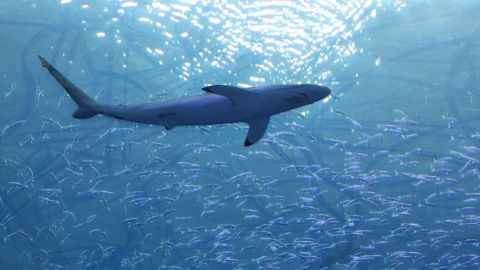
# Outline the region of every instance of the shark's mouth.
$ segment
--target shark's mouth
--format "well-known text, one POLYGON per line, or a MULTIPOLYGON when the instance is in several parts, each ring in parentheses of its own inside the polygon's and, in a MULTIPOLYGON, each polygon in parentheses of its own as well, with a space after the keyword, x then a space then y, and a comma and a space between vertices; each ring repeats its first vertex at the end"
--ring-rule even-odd
POLYGON ((308 100, 308 96, 307 95, 302 93, 297 93, 303 96, 304 98, 305 96, 305 100, 308 100))
POLYGON ((300 93, 296 93, 297 95, 293 97, 286 98, 286 99, 289 103, 298 104, 302 103, 308 100, 308 96, 306 94, 300 93))

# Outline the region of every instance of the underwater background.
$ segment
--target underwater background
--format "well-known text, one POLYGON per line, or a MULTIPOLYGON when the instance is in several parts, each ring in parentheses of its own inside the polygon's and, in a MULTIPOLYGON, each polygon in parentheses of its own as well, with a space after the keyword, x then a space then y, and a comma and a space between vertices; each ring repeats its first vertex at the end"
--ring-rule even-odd
POLYGON ((176 0, 168 1, 1 0, 0 11, 0 269, 480 269, 480 85, 480 3, 476 0, 448 1, 359 0, 277 1, 260 0, 218 1, 176 0), (258 144, 244 148, 247 124, 176 128, 167 132, 163 127, 125 122, 101 116, 82 121, 71 117, 76 105, 37 60, 40 54, 100 103, 125 104, 162 101, 200 93, 203 86, 214 84, 247 86, 302 83, 322 84, 332 89, 331 99, 272 117, 268 132, 258 144))

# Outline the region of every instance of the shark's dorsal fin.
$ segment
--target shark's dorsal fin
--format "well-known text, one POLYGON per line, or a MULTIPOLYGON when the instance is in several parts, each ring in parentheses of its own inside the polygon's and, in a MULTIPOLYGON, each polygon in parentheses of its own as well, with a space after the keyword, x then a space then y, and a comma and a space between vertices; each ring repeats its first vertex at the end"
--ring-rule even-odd
POLYGON ((266 117, 258 118, 251 120, 245 122, 249 125, 249 130, 244 144, 245 146, 249 146, 257 142, 262 138, 268 127, 270 118, 269 116, 266 117))
POLYGON ((225 97, 229 98, 234 106, 240 102, 247 97, 256 95, 256 93, 250 91, 240 87, 224 85, 211 85, 213 86, 208 86, 201 89, 207 92, 212 93, 219 95, 225 96, 225 97))

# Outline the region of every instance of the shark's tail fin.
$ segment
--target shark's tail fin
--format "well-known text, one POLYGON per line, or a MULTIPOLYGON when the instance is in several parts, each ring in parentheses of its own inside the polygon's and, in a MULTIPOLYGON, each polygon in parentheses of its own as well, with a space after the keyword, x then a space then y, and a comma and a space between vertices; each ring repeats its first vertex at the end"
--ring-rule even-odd
POLYGON ((54 67, 41 56, 38 56, 43 67, 47 68, 50 74, 58 81, 71 97, 75 101, 79 107, 73 114, 73 117, 82 119, 92 117, 100 113, 101 113, 101 106, 94 100, 87 95, 80 89, 69 80, 54 67))

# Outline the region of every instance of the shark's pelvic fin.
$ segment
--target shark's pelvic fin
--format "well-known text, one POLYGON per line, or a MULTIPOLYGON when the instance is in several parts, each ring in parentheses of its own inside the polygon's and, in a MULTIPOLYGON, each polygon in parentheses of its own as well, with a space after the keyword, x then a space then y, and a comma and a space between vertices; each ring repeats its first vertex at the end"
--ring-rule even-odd
POLYGON ((245 146, 249 146, 254 144, 260 140, 263 136, 267 129, 269 124, 270 117, 268 116, 269 117, 264 117, 251 120, 246 122, 249 126, 249 130, 244 144, 245 146))
POLYGON ((47 68, 50 74, 58 81, 71 97, 78 105, 78 109, 73 113, 73 117, 78 118, 88 118, 96 115, 101 113, 101 106, 95 101, 87 95, 80 89, 69 80, 61 73, 41 56, 38 56, 43 67, 47 68))
POLYGON ((168 131, 174 128, 176 126, 172 124, 165 124, 163 125, 166 130, 168 131))
POLYGON ((247 97, 255 96, 257 94, 243 88, 233 86, 223 85, 214 85, 206 87, 202 88, 202 90, 229 98, 234 106, 242 102, 240 101, 244 99, 247 97))

